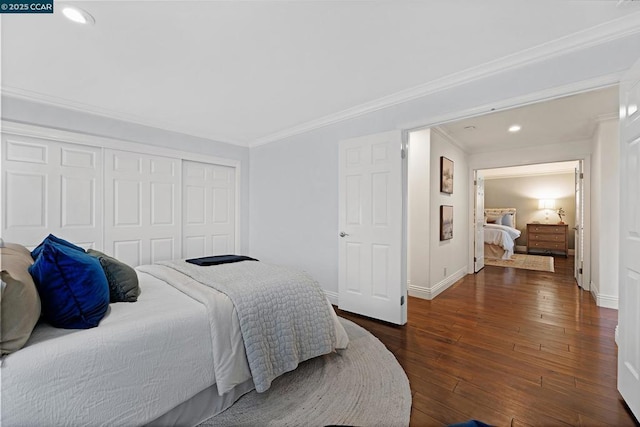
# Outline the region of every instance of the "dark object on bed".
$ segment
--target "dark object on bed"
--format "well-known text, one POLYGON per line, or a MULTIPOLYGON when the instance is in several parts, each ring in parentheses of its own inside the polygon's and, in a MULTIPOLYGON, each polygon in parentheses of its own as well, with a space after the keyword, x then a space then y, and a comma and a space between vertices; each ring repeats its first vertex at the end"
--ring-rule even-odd
POLYGON ((109 289, 107 279, 98 260, 90 256, 81 248, 54 236, 50 235, 32 252, 35 262, 28 269, 36 286, 41 300, 43 318, 54 327, 70 329, 87 329, 97 326, 106 313, 109 306, 109 289))
POLYGON ((98 260, 106 276, 109 287, 110 303, 121 302, 135 302, 140 294, 140 290, 139 286, 138 277, 134 269, 118 260, 94 249, 89 249, 87 253, 98 260))
POLYGON ((214 256, 198 258, 188 259, 187 258, 186 262, 197 265, 202 266, 208 266, 221 264, 232 263, 243 261, 258 261, 258 260, 247 256, 231 255, 222 255, 218 256, 214 256))

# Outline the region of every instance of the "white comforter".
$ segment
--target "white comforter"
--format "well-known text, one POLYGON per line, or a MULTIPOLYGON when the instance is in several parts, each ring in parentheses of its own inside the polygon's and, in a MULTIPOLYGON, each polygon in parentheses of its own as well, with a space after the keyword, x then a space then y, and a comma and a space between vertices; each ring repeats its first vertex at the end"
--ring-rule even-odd
MULTIPOLYGON (((82 330, 57 329, 45 324, 38 325, 24 349, 3 358, 0 372, 1 392, 0 424, 8 426, 95 425, 126 426, 147 424, 215 383, 220 394, 251 378, 235 309, 227 296, 213 289, 205 287, 176 271, 161 280, 137 268, 142 293, 136 303, 111 303, 109 312, 97 328, 82 330)), ((347 348, 348 338, 332 307, 338 348, 347 348)))
POLYGON ((522 233, 518 230, 507 226, 494 224, 484 224, 484 243, 501 246, 505 251, 501 259, 510 259, 514 253, 515 245, 515 241, 522 233))
POLYGON ((141 425, 152 421, 215 382, 208 315, 202 304, 149 275, 139 273, 141 294, 137 302, 110 304, 110 310, 97 328, 82 330, 57 329, 45 324, 38 325, 26 346, 17 352, 3 358, 1 372, 2 405, 1 410, 2 425, 11 426, 96 425, 141 425))

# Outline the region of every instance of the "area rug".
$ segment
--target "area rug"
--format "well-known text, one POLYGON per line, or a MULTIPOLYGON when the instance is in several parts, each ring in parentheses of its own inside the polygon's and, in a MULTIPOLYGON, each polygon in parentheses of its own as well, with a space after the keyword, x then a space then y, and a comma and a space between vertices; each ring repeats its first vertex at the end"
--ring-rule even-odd
POLYGON ((411 393, 407 376, 391 352, 376 338, 364 329, 352 322, 341 318, 341 322, 349 335, 350 341, 348 349, 304 362, 295 370, 276 379, 269 390, 263 393, 251 392, 243 396, 230 408, 220 414, 205 421, 199 426, 307 426, 350 425, 409 426, 411 406, 411 393))
POLYGON ((485 265, 489 265, 503 267, 508 267, 531 270, 551 272, 554 272, 554 261, 553 257, 549 256, 528 255, 522 254, 514 254, 510 260, 506 260, 489 258, 485 258, 485 265))

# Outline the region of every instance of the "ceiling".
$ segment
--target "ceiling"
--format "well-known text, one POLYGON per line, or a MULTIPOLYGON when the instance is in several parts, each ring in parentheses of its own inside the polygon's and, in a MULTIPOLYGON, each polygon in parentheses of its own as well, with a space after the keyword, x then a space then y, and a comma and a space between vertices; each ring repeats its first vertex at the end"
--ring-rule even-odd
MULTIPOLYGON (((445 124, 438 126, 440 130, 455 141, 461 148, 470 153, 487 152, 508 149, 516 149, 531 146, 539 146, 591 139, 599 120, 617 117, 619 111, 618 86, 611 87, 537 103, 445 124), (507 128, 515 124, 521 125, 521 131, 510 133, 507 128)), ((567 169, 572 171, 573 167, 567 169)))
MULTIPOLYGON (((532 49, 574 43, 595 33, 614 37, 617 31, 631 31, 628 18, 640 17, 640 2, 547 0, 525 1, 502 0, 358 1, 94 1, 74 2, 95 17, 95 26, 82 26, 66 20, 60 12, 63 1, 55 1, 56 14, 2 15, 2 95, 56 105, 229 143, 248 146, 271 140, 328 117, 344 117, 361 107, 409 96, 420 88, 467 70, 475 70, 530 53, 532 49)), ((497 132, 480 142, 451 125, 445 128, 464 145, 482 144, 484 151, 500 143, 497 132)), ((576 117, 575 129, 564 129, 565 135, 587 131, 576 117)), ((538 128, 537 138, 553 138, 538 128)), ((523 123, 523 136, 534 129, 523 123)))

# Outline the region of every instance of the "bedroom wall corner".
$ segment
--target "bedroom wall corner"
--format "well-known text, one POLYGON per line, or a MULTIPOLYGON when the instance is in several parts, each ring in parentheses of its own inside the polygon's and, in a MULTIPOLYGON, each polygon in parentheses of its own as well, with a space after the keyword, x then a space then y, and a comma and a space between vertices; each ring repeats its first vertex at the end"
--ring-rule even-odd
POLYGON ((429 293, 432 298, 448 288, 461 278, 468 273, 468 261, 470 224, 469 219, 469 168, 467 156, 454 142, 436 130, 432 130, 431 138, 430 179, 431 196, 430 207, 430 240, 431 244, 429 293), (454 162, 454 177, 453 194, 440 193, 440 159, 441 155, 454 162), (440 241, 440 205, 453 206, 453 239, 440 241))

